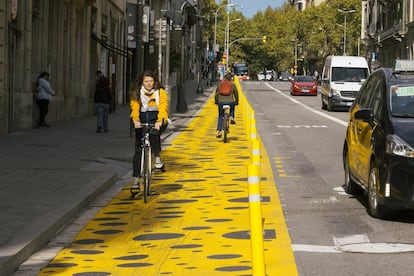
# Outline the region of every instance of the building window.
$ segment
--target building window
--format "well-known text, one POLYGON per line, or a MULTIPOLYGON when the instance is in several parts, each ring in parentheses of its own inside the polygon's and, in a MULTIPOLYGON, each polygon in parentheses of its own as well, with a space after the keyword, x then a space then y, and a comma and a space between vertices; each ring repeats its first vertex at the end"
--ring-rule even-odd
POLYGON ((101 32, 102 34, 106 34, 107 30, 108 18, 106 15, 102 14, 102 19, 101 32))

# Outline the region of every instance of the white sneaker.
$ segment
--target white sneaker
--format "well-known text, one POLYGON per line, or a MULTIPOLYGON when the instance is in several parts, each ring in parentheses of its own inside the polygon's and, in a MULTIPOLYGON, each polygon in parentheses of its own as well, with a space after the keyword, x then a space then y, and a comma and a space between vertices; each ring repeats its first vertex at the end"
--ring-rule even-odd
POLYGON ((154 163, 155 168, 160 169, 161 169, 164 165, 160 157, 158 156, 156 157, 155 158, 155 165, 154 163))
POLYGON ((136 189, 140 189, 140 185, 139 178, 137 177, 133 177, 133 182, 131 186, 131 188, 136 189))

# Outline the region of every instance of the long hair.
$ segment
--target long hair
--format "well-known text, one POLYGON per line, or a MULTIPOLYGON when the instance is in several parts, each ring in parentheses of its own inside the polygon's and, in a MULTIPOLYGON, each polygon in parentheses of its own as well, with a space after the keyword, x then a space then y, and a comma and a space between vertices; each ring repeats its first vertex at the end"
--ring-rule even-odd
POLYGON ((143 81, 145 77, 150 77, 154 79, 154 89, 157 90, 161 88, 163 88, 160 83, 157 76, 156 72, 155 72, 151 70, 145 70, 132 84, 130 90, 130 98, 132 99, 139 100, 140 96, 140 90, 143 84, 143 81))

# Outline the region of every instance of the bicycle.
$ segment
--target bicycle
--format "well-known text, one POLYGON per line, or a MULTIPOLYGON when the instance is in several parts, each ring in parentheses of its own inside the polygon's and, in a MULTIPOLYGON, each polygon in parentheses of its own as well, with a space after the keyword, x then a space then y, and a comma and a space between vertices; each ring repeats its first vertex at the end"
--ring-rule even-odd
POLYGON ((223 105, 223 107, 222 107, 224 111, 223 119, 223 123, 222 127, 223 131, 223 142, 226 143, 227 143, 228 139, 228 135, 230 126, 230 105, 223 105))
MULTIPOLYGON (((151 130, 154 129, 155 124, 147 123, 140 123, 143 130, 143 135, 141 141, 141 162, 140 175, 141 175, 144 188, 143 193, 144 202, 147 203, 148 197, 150 196, 151 192, 150 188, 151 180, 154 170, 153 166, 154 162, 154 157, 152 154, 150 139, 151 130)), ((139 189, 133 188, 132 189, 132 185, 130 189, 131 194, 131 198, 133 198, 140 192, 139 189)), ((164 166, 159 170, 165 171, 164 166)))

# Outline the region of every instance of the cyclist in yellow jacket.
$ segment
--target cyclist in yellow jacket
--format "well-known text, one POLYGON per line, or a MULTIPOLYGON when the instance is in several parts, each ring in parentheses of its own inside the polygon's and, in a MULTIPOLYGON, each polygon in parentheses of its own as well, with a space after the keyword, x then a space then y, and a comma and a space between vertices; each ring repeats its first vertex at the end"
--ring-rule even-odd
POLYGON ((154 131, 152 131, 150 136, 152 152, 155 154, 155 162, 154 166, 159 169, 163 168, 164 165, 160 157, 161 147, 161 140, 160 136, 167 126, 168 122, 168 95, 164 88, 160 84, 154 72, 150 71, 145 71, 132 85, 130 91, 130 107, 131 111, 130 116, 134 125, 136 134, 135 151, 133 159, 133 176, 134 178, 132 186, 134 188, 140 188, 139 183, 141 160, 141 146, 142 132, 141 123, 151 123, 155 124, 154 131))

